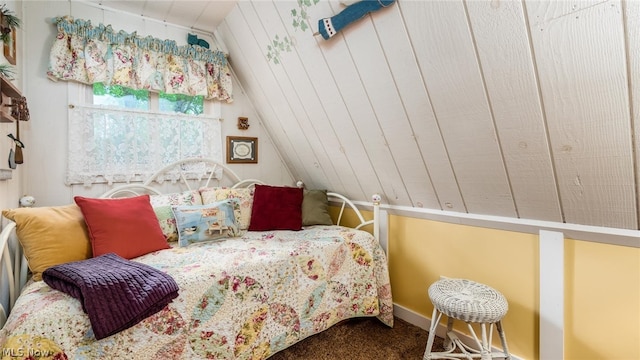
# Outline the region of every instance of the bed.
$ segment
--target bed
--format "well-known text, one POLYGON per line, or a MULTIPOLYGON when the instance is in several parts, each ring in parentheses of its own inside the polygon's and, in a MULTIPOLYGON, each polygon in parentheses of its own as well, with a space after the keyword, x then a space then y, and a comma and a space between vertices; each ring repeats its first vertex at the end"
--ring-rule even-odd
MULTIPOLYGON (((9 212, 2 213, 14 220, 5 226, 0 237, 7 284, 2 286, 10 288, 9 313, 0 334, 3 358, 64 358, 84 359, 105 358, 167 359, 171 358, 264 359, 312 335, 319 333, 340 322, 355 317, 376 317, 387 326, 393 326, 392 300, 386 256, 378 238, 378 197, 374 195, 371 207, 375 218, 367 221, 354 203, 340 194, 319 190, 301 189, 303 184, 291 187, 267 185, 255 179, 242 180, 227 166, 205 159, 185 159, 162 168, 142 183, 118 186, 96 198, 81 198, 60 210, 68 217, 68 211, 80 211, 88 237, 81 244, 92 247, 94 254, 86 256, 86 248, 80 251, 82 259, 36 268, 36 255, 22 257, 34 252, 26 240, 12 244, 16 237, 29 234, 23 218, 9 212), (131 325, 98 335, 97 318, 118 319, 121 308, 92 315, 85 284, 80 295, 59 290, 55 271, 113 256, 110 246, 133 248, 131 237, 114 235, 113 222, 127 212, 127 218, 144 219, 147 209, 146 203, 138 210, 141 199, 146 199, 155 216, 155 229, 138 224, 126 234, 136 231, 136 239, 160 229, 164 242, 159 249, 139 255, 135 252, 122 257, 123 264, 147 268, 173 280, 178 289, 165 306, 131 325), (205 178, 190 176, 189 169, 195 166, 206 166, 209 175, 205 178), (301 230, 292 230, 285 222, 301 216, 301 230), (347 214, 358 223, 354 228, 341 225, 347 214), (125 204, 107 215, 102 213, 112 203, 125 204), (158 189, 177 185, 187 187, 167 193, 158 189), (335 208, 328 224, 324 213, 329 205, 335 208), (196 226, 192 220, 194 209, 201 215, 196 226), (302 192, 302 204, 298 204, 299 194, 296 189, 302 192), (34 273, 46 280, 36 282, 34 273), (294 205, 288 204, 290 197, 295 197, 294 205), (101 241, 106 248, 95 247, 101 241)), ((118 292, 109 288, 102 302, 114 303, 118 292)), ((72 233, 69 229, 63 235, 46 232, 45 236, 69 239, 72 233)), ((100 276, 103 270, 83 271, 84 276, 100 276)), ((56 254, 73 252, 58 249, 56 254)), ((52 208, 29 210, 45 212, 52 208)))

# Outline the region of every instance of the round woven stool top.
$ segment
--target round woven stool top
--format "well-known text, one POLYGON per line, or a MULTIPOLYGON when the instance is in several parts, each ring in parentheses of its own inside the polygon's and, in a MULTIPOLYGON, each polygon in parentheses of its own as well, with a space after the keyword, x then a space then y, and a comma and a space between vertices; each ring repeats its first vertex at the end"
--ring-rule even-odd
POLYGON ((436 309, 449 317, 467 322, 486 323, 495 323, 501 320, 506 314, 508 310, 508 304, 505 297, 498 291, 486 285, 465 279, 446 279, 438 280, 429 287, 428 292, 431 301, 436 309))

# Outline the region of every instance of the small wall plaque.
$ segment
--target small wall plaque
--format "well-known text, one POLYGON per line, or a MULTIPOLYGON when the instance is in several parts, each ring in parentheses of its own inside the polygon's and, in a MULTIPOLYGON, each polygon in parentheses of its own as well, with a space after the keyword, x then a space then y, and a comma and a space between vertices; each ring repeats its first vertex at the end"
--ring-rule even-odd
POLYGON ((247 130, 250 126, 249 121, 247 117, 238 117, 238 123, 237 125, 238 129, 243 130, 247 130))
POLYGON ((227 163, 258 163, 258 138, 254 137, 243 137, 227 136, 227 146, 226 150, 227 154, 227 163))

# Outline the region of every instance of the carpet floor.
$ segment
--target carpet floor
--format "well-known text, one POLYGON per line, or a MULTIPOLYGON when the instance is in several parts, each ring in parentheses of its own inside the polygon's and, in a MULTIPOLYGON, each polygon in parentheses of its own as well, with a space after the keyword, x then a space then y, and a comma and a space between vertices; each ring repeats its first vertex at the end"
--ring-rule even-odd
MULTIPOLYGON (((398 359, 419 360, 423 357, 429 332, 395 317, 393 329, 388 327, 375 318, 357 318, 342 322, 321 333, 312 336, 270 357, 269 360, 298 360, 302 359, 317 360, 333 360, 337 359, 354 360, 394 360, 398 359)), ((436 336, 434 349, 442 349, 442 339, 436 336)))

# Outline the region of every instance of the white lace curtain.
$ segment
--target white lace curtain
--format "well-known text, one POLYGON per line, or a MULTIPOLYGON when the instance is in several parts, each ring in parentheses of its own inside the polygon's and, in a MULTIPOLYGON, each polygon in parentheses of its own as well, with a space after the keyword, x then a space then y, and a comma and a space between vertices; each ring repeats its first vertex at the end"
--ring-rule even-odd
POLYGON ((232 91, 231 72, 225 54, 218 50, 212 50, 199 46, 188 45, 178 46, 175 41, 158 39, 150 36, 141 37, 134 33, 113 30, 110 24, 93 26, 90 21, 68 17, 59 17, 54 19, 58 32, 50 51, 48 77, 53 80, 69 80, 89 84, 100 82, 110 85, 120 85, 135 89, 141 89, 172 94, 200 95, 208 99, 232 102, 232 91))
MULTIPOLYGON (((127 182, 135 180, 144 180, 150 175, 165 165, 181 159, 195 157, 208 158, 223 162, 222 149, 221 125, 219 119, 200 117, 169 113, 154 113, 131 110, 118 110, 87 106, 74 106, 69 115, 68 166, 66 184, 84 184, 88 186, 93 183, 104 182, 127 182)), ((188 171, 193 178, 206 178, 209 169, 192 168, 188 171)), ((177 180, 178 174, 172 179, 170 174, 167 178, 159 180, 177 180)))

